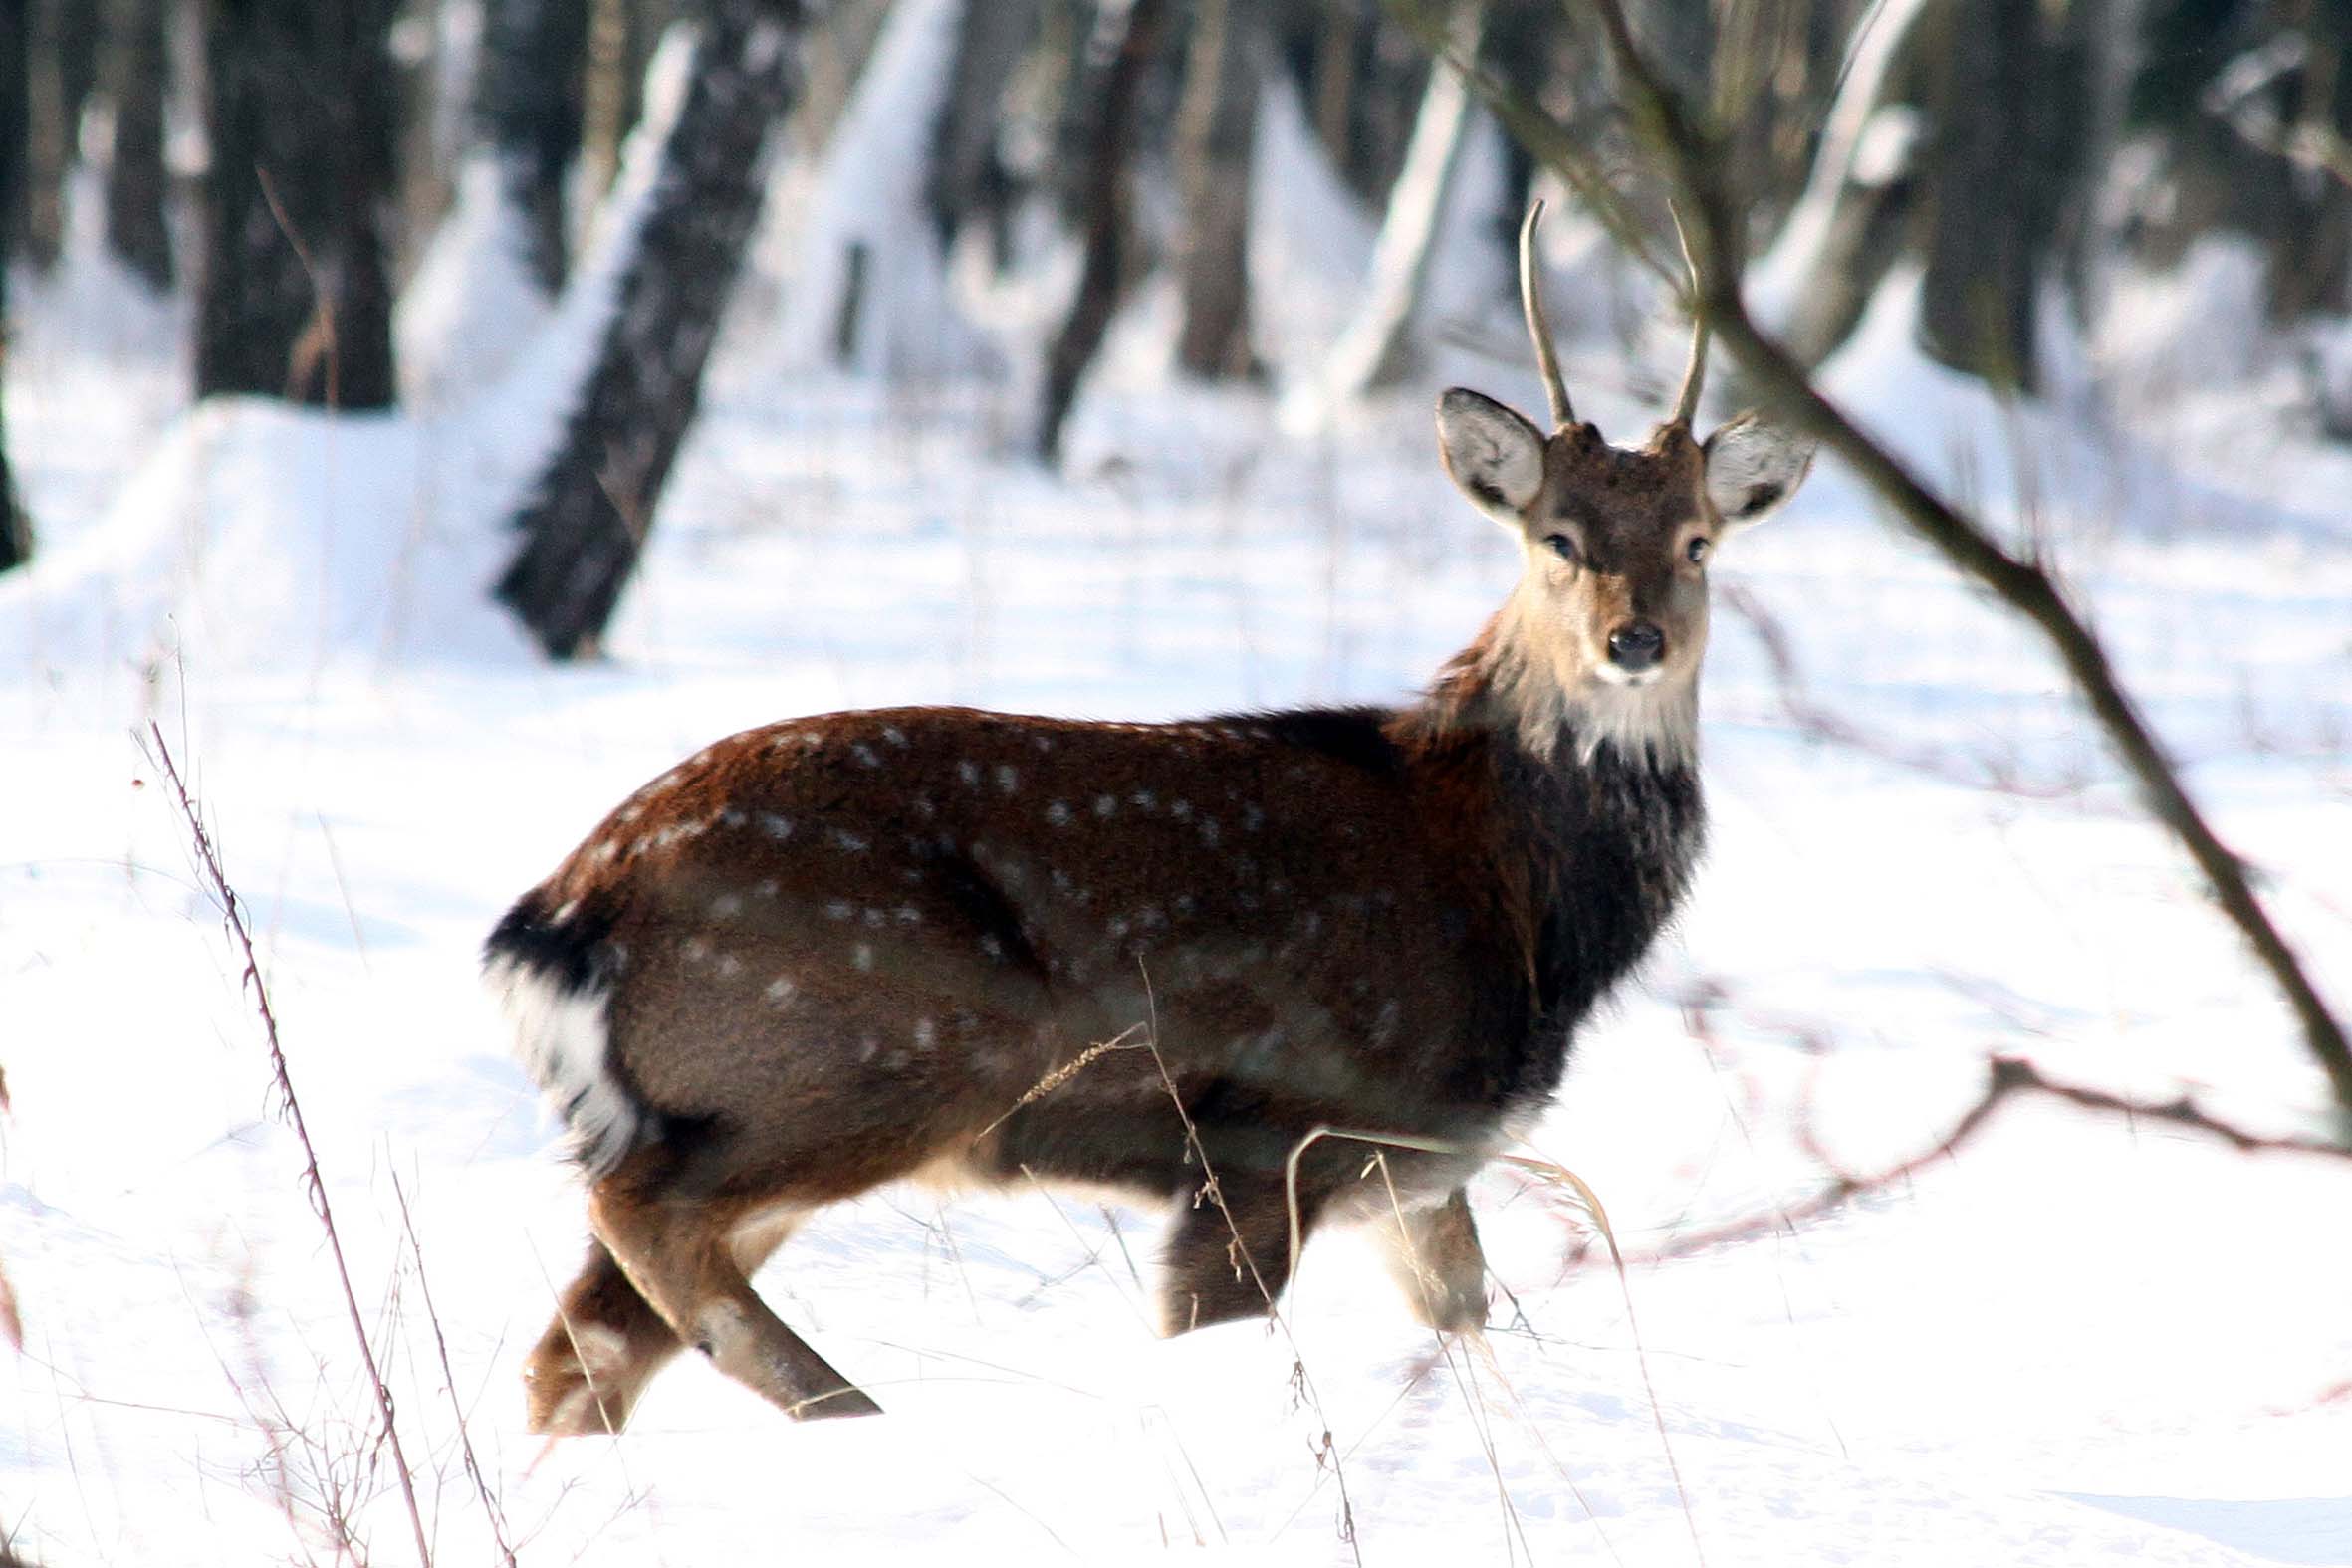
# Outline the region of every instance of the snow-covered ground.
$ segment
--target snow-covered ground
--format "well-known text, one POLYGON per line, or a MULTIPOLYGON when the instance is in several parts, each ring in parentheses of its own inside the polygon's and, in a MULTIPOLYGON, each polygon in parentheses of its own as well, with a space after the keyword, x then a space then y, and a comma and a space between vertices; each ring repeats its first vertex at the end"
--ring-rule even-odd
MULTIPOLYGON (((548 668, 486 601, 501 508, 530 461, 532 388, 407 419, 176 404, 169 310, 131 316, 118 281, 72 281, 26 293, 7 426, 45 554, 0 592, 0 1225, 27 1342, 0 1362, 0 1536, 53 1565, 333 1560, 339 1527, 386 1562, 415 1552, 292 1138, 275 1111, 254 1005, 141 735, 152 722, 193 777, 260 943, 271 1000, 440 1561, 614 1564, 1041 1558, 1122 1563, 1171 1549, 1251 1562, 2352 1563, 2352 1162, 2236 1153, 2180 1128, 2018 1103, 1955 1157, 1819 1222, 1672 1261, 1640 1261, 1693 1230, 1798 1202, 1840 1167, 1879 1170, 1939 1141, 2001 1050, 2061 1078, 2201 1105, 2260 1131, 2324 1131, 2325 1092, 2281 1008, 2122 785, 2047 658, 1826 466, 1784 515, 1725 553, 1703 708, 1714 847, 1685 921, 1585 1038, 1534 1147, 1598 1191, 1635 1265, 1621 1284, 1557 1192, 1497 1171, 1472 1189, 1502 1293, 1483 1343, 1440 1343, 1413 1327, 1367 1248, 1318 1237, 1276 1332, 1245 1324, 1160 1342, 1146 1326, 1152 1217, 1063 1196, 886 1191, 822 1217, 760 1278, 768 1298, 891 1414, 798 1428, 698 1364, 659 1378, 624 1437, 542 1445, 523 1434, 516 1372, 582 1246, 579 1198, 473 980, 487 926, 622 794, 714 737, 789 714, 914 701, 1144 719, 1293 701, 1398 699, 1471 634, 1511 580, 1512 551, 1439 477, 1423 390, 1294 439, 1259 394, 1191 392, 1112 364, 1072 425, 1065 480, 1001 455, 1021 412, 987 386, 909 390, 777 369, 760 322, 739 323, 602 666, 548 668)), ((2255 399, 2184 390, 2163 427, 1994 407, 1911 354, 1899 282, 1827 380, 1945 481, 2014 524, 2020 495, 2195 787, 2341 1010, 2352 1007, 2352 457, 2298 441, 2255 399)), ((1569 356, 1579 404, 1620 436, 1649 416, 1605 352, 1569 356)), ((1531 406, 1527 369, 1466 358, 1445 367, 1531 406)))

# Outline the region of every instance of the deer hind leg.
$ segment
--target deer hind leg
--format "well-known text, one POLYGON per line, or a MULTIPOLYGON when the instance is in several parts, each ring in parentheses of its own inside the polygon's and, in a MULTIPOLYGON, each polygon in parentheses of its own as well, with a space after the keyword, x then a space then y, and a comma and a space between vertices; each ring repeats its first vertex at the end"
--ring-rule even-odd
POLYGON ((1485 1261, 1465 1192, 1458 1187, 1438 1207, 1388 1212, 1379 1223, 1392 1276, 1397 1280, 1416 1316, 1435 1330, 1456 1332, 1483 1328, 1488 1314, 1485 1261))
MULTIPOLYGON (((732 1221, 704 1205, 641 1197, 607 1178, 590 1195, 590 1228, 637 1291, 680 1340, 705 1354, 717 1369, 761 1394, 796 1419, 876 1414, 880 1408, 795 1334, 754 1292, 731 1232, 732 1221)), ((756 1228, 743 1233, 748 1250, 770 1233, 780 1243, 783 1228, 756 1228)))
MULTIPOLYGON (((606 1434, 620 1432, 647 1382, 682 1348, 678 1336, 630 1282, 601 1241, 591 1240, 588 1260, 560 1299, 559 1310, 527 1361, 524 1373, 528 1431, 554 1436, 606 1434)), ((797 1213, 761 1217, 735 1232, 728 1243, 738 1265, 748 1277, 755 1273, 797 1227, 797 1213)))
MULTIPOLYGON (((1283 1177, 1246 1172, 1227 1174, 1184 1195, 1163 1250, 1160 1328, 1165 1336, 1270 1312, 1290 1279, 1291 1224, 1283 1177)), ((1303 1190, 1299 1196, 1301 1240, 1321 1207, 1321 1195, 1303 1190)))

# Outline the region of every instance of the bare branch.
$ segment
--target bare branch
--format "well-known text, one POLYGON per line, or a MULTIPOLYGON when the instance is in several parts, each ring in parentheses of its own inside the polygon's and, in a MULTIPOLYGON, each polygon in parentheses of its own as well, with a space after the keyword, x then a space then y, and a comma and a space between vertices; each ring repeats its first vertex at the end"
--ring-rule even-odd
POLYGON ((1809 1154, 1832 1174, 1829 1183, 1797 1202, 1700 1230, 1680 1232, 1643 1256, 1648 1262, 1678 1258, 1782 1232, 1840 1209, 1858 1196, 1884 1191, 1905 1182, 1929 1166, 1954 1155, 1986 1127, 1998 1110, 2015 1098, 2037 1095, 2129 1119, 2163 1122, 2214 1137, 2245 1153, 2293 1153, 2352 1162, 2352 1149, 2323 1139, 2257 1134, 2219 1119, 2184 1095, 2168 1101, 2140 1101, 2102 1089, 2054 1080, 2024 1058, 1997 1055, 1988 1059, 1985 1088, 1933 1146, 1890 1167, 1863 1175, 1839 1170, 1807 1126, 1799 1134, 1809 1154))

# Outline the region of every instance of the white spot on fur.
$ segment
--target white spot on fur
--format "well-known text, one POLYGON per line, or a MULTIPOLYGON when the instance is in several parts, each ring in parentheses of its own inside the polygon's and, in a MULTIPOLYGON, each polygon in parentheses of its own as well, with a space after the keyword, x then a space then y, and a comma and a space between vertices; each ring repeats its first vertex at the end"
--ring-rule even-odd
POLYGON ((881 765, 881 758, 872 748, 861 742, 853 743, 850 750, 856 761, 868 769, 878 769, 881 765))
POLYGON ((1179 798, 1173 802, 1170 808, 1171 815, 1180 820, 1189 820, 1192 814, 1193 807, 1190 801, 1184 798, 1179 798))
POLYGON ((724 894, 714 899, 710 907, 711 914, 717 919, 731 919, 740 913, 743 906, 741 898, 734 894, 724 894))
POLYGON ((996 782, 1001 791, 1009 795, 1017 791, 1019 781, 1018 772, 1011 765, 999 764, 995 771, 996 782))
POLYGON ((837 921, 845 921, 850 919, 854 913, 853 906, 846 900, 836 899, 828 902, 824 911, 827 918, 837 921))
POLYGON ((847 853, 864 853, 870 846, 869 840, 845 828, 834 827, 830 835, 839 849, 847 853))
POLYGON ((886 743, 895 748, 904 749, 909 745, 908 739, 903 731, 894 725, 885 725, 881 733, 886 743))
POLYGON ((1117 802, 1114 794, 1104 793, 1097 796, 1094 802, 1094 813, 1099 818, 1109 818, 1115 813, 1117 802))
POLYGON ((863 912, 863 920, 866 927, 877 929, 886 924, 889 914, 882 908, 869 906, 863 912))
POLYGON ((913 1042, 918 1049, 928 1050, 933 1048, 936 1042, 937 1034, 936 1025, 932 1019, 926 1017, 916 1020, 913 1031, 913 1042))
POLYGON ((1199 831, 1202 842, 1206 845, 1215 846, 1221 841, 1221 831, 1218 821, 1212 817, 1203 817, 1199 824, 1199 831))
POLYGON ((764 899, 774 899, 780 891, 780 885, 777 879, 768 878, 760 881, 756 886, 754 891, 757 897, 764 899))
POLYGON ((501 957, 486 968, 484 978, 513 1032, 513 1049, 518 1059, 564 1120, 570 1152, 592 1181, 610 1172, 636 1143, 643 1117, 608 1066, 608 996, 600 990, 576 991, 528 963, 501 957))
POLYGON ((852 961, 855 968, 861 972, 869 972, 873 969, 875 957, 873 948, 869 943, 860 942, 853 948, 852 961))
POLYGON ((918 907, 911 904, 902 904, 895 910, 895 918, 901 925, 914 925, 921 923, 922 915, 918 907))
POLYGON ((739 828, 745 825, 749 819, 746 813, 734 807, 726 807, 719 814, 719 820, 725 825, 732 828, 739 828))
POLYGON ((958 777, 965 784, 977 786, 982 779, 981 770, 978 764, 968 759, 959 762, 957 766, 958 777))
POLYGON ((1004 949, 1001 941, 994 933, 984 933, 979 940, 980 951, 993 960, 1002 960, 1004 956, 1004 949))
POLYGON ((769 983, 763 994, 772 1004, 780 1007, 790 1001, 797 989, 793 981, 788 977, 780 975, 769 983))
POLYGON ((772 812, 760 814, 759 821, 762 832, 771 838, 780 841, 790 838, 794 826, 788 817, 772 812))
POLYGON ((722 954, 717 965, 720 976, 727 978, 731 978, 740 973, 743 967, 740 961, 732 954, 722 954))
POLYGON ((688 938, 682 945, 681 951, 684 958, 691 962, 700 963, 710 956, 712 950, 710 944, 704 939, 698 936, 688 938))
POLYGON ((1130 793, 1130 802, 1137 807, 1148 812, 1155 807, 1156 798, 1152 790, 1139 788, 1130 793))
POLYGON ((1071 812, 1066 803, 1057 800, 1050 804, 1046 813, 1048 821, 1057 826, 1066 826, 1071 819, 1071 812))

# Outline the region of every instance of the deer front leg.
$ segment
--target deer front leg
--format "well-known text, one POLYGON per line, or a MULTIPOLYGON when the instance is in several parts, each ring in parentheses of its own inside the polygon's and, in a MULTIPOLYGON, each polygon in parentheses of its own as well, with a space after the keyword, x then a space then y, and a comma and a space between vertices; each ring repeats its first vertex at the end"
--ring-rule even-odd
POLYGON ((1458 1188, 1436 1207, 1388 1213, 1379 1223, 1391 1272, 1419 1321, 1441 1331, 1456 1332, 1483 1328, 1487 1319, 1486 1265, 1465 1192, 1458 1188))

